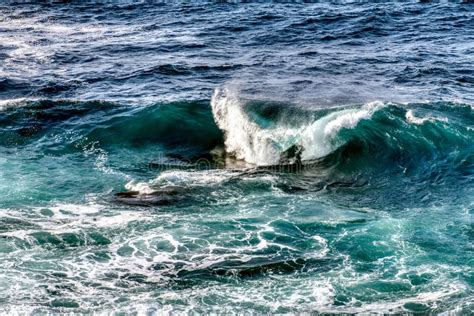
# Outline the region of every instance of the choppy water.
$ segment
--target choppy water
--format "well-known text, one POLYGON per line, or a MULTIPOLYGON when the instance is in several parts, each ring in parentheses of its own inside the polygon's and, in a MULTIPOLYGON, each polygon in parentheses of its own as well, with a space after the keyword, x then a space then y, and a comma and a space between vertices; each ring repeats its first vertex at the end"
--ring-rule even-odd
POLYGON ((0 10, 0 311, 49 312, 167 312, 313 312, 344 313, 367 312, 472 313, 474 301, 474 111, 474 8, 472 4, 260 4, 46 5, 1 4, 0 10))

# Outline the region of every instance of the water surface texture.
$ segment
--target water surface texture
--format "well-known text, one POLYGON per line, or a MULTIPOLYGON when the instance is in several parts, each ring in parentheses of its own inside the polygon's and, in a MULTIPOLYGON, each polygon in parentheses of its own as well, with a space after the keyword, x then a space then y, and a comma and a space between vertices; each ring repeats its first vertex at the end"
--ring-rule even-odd
POLYGON ((459 3, 339 4, 230 4, 222 3, 131 5, 16 5, 0 4, 0 312, 157 312, 354 313, 361 312, 470 314, 474 306, 474 5, 459 3))

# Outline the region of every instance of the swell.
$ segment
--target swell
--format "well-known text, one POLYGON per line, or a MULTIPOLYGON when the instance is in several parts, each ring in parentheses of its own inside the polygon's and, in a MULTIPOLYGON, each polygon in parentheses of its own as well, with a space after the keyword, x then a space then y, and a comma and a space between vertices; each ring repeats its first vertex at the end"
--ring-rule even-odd
POLYGON ((61 146, 75 150, 78 141, 94 142, 107 149, 122 147, 135 148, 150 146, 164 147, 171 150, 167 153, 181 152, 191 149, 207 157, 215 148, 224 147, 224 157, 237 159, 256 166, 268 166, 298 161, 304 165, 317 162, 320 166, 355 169, 365 165, 399 165, 406 166, 428 160, 448 160, 470 171, 473 163, 474 115, 471 105, 442 102, 401 104, 386 102, 374 102, 361 105, 322 109, 304 107, 283 103, 243 99, 225 89, 217 89, 210 101, 204 100, 151 104, 147 106, 138 106, 100 101, 42 100, 31 101, 22 100, 11 103, 2 102, 3 109, 0 113, 0 145, 4 147, 27 146, 45 147, 45 150, 61 146))

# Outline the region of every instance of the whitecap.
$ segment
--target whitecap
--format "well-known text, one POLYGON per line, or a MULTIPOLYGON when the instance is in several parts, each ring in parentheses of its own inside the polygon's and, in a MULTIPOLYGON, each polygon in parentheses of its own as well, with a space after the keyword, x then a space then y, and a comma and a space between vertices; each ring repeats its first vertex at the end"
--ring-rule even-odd
POLYGON ((408 122, 418 125, 421 125, 427 122, 436 122, 434 121, 448 122, 448 118, 445 117, 437 118, 431 116, 423 117, 419 117, 415 116, 414 112, 411 109, 406 112, 405 117, 408 122))

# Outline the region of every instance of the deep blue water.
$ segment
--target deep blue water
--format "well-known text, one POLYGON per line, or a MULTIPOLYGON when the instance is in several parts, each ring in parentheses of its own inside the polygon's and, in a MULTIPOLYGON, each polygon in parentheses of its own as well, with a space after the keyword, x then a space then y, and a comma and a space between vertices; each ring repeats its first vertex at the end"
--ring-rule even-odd
POLYGON ((0 3, 0 312, 47 313, 51 312, 226 313, 441 313, 465 315, 474 312, 474 4, 464 3, 240 4, 236 3, 70 4, 22 4, 0 3))

